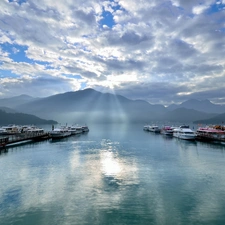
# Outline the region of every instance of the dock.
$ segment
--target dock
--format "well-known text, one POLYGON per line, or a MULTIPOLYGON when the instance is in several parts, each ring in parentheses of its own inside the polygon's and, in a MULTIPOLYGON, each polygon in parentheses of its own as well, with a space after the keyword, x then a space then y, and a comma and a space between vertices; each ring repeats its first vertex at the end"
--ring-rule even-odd
POLYGON ((5 149, 5 148, 15 144, 19 144, 24 142, 25 141, 39 141, 46 140, 50 138, 49 133, 45 133, 41 132, 43 133, 21 133, 13 135, 12 135, 5 137, 1 137, 0 140, 0 151, 5 149))

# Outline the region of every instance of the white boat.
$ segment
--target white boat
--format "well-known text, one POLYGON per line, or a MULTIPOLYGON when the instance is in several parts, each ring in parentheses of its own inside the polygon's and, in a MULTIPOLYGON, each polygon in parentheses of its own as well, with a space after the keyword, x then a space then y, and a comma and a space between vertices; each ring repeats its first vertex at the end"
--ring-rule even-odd
POLYGON ((158 126, 154 125, 150 125, 148 128, 149 131, 157 133, 160 133, 160 128, 158 126))
POLYGON ((76 125, 71 126, 75 129, 76 129, 75 134, 78 134, 83 133, 83 129, 82 126, 76 124, 76 125))
POLYGON ((9 126, 4 126, 0 128, 6 131, 2 131, 5 133, 3 134, 10 135, 16 134, 20 133, 20 129, 22 129, 18 126, 14 125, 7 125, 9 126))
POLYGON ((163 128, 162 126, 161 133, 162 134, 163 134, 167 136, 173 136, 173 132, 174 130, 169 126, 164 126, 163 128))
POLYGON ((54 139, 58 139, 70 136, 71 134, 71 133, 68 129, 67 127, 62 127, 58 128, 55 128, 51 131, 49 133, 51 138, 54 139))
POLYGON ((180 128, 175 128, 173 131, 173 136, 181 139, 188 140, 194 140, 196 139, 196 135, 194 131, 193 130, 189 128, 185 128, 179 127, 180 128))
POLYGON ((83 125, 82 128, 83 132, 88 132, 89 130, 88 126, 87 125, 83 125))
POLYGON ((32 126, 22 126, 21 131, 21 133, 32 134, 43 134, 44 133, 44 129, 43 128, 39 128, 35 126, 31 125, 32 126))
POLYGON ((73 135, 77 133, 77 131, 76 127, 72 125, 71 127, 68 127, 69 133, 70 131, 72 136, 73 135))
POLYGON ((8 133, 7 132, 6 129, 2 128, 0 128, 0 135, 4 135, 8 133))
POLYGON ((82 126, 77 126, 76 129, 76 134, 78 134, 83 133, 83 129, 82 126))
POLYGON ((143 128, 144 131, 149 131, 149 125, 145 125, 143 128))

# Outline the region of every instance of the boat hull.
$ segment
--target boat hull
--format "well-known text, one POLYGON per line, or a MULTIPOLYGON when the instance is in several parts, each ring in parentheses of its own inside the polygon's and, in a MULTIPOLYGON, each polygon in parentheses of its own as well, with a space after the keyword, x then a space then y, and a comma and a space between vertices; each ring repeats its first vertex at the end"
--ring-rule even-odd
POLYGON ((179 135, 177 138, 185 140, 195 140, 196 138, 196 136, 194 135, 179 135))
POLYGON ((71 135, 71 132, 65 132, 61 133, 50 133, 50 137, 53 139, 59 139, 67 137, 71 135))

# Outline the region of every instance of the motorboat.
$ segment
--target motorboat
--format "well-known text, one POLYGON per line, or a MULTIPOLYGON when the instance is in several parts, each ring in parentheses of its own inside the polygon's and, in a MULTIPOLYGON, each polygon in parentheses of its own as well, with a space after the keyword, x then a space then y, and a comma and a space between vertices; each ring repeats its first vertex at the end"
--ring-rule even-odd
POLYGON ((145 125, 143 128, 144 131, 149 131, 149 125, 145 125))
POLYGON ((58 128, 55 128, 51 131, 49 133, 51 138, 54 139, 58 139, 70 136, 71 134, 71 133, 68 128, 69 127, 62 127, 58 128))
POLYGON ((39 128, 35 126, 31 125, 32 126, 22 126, 21 131, 21 133, 32 134, 43 134, 45 132, 43 128, 39 128))
POLYGON ((7 125, 9 126, 4 126, 0 128, 5 131, 2 132, 7 135, 11 135, 20 133, 20 127, 15 125, 7 125))
POLYGON ((163 134, 167 136, 173 136, 173 128, 169 126, 163 126, 161 130, 161 134, 163 134))
POLYGON ((75 134, 79 134, 83 133, 83 129, 82 126, 78 125, 74 125, 72 126, 76 129, 75 134))
POLYGON ((196 139, 196 135, 194 131, 192 129, 188 128, 183 128, 181 125, 181 127, 173 129, 173 136, 181 139, 188 140, 194 140, 196 139))
POLYGON ((149 131, 151 132, 160 133, 160 128, 158 126, 154 125, 150 125, 148 128, 149 131))
POLYGON ((220 129, 216 129, 212 127, 199 127, 196 132, 196 137, 198 140, 205 141, 221 142, 225 142, 225 131, 220 129))
POLYGON ((6 129, 5 129, 1 127, 0 130, 0 135, 4 135, 8 133, 7 132, 6 129))
POLYGON ((77 132, 76 126, 72 125, 73 126, 68 127, 69 132, 71 132, 71 135, 75 135, 77 132))
POLYGON ((89 127, 87 125, 83 125, 82 127, 81 125, 83 132, 88 132, 89 131, 89 127))

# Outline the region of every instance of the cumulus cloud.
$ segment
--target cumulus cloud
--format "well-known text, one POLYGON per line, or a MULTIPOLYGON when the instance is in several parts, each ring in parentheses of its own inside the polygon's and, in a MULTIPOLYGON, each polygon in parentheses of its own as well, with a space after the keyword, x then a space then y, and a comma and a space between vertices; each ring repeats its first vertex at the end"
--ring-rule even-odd
POLYGON ((225 2, 209 0, 197 1, 192 0, 148 1, 142 0, 129 2, 121 0, 108 1, 96 0, 78 1, 68 0, 63 1, 43 0, 38 1, 28 0, 23 2, 3 0, 0 4, 0 75, 1 97, 20 94, 29 94, 32 89, 37 96, 48 96, 52 94, 81 89, 85 86, 107 91, 113 91, 133 99, 143 99, 153 103, 167 104, 173 102, 178 102, 191 98, 209 99, 215 102, 223 102, 223 85, 225 74, 224 70, 225 64, 223 59, 225 52, 225 26, 223 22, 225 2), (19 61, 17 57, 22 57, 19 61))

